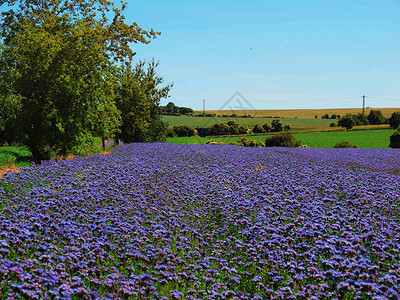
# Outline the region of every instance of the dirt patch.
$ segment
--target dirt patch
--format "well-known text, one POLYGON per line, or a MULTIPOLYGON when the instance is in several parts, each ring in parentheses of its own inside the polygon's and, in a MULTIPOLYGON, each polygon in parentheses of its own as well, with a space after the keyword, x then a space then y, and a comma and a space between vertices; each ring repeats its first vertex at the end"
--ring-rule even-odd
POLYGON ((15 166, 11 165, 13 166, 8 167, 4 169, 0 169, 0 178, 2 178, 5 173, 10 170, 12 171, 10 172, 20 172, 19 168, 15 166))

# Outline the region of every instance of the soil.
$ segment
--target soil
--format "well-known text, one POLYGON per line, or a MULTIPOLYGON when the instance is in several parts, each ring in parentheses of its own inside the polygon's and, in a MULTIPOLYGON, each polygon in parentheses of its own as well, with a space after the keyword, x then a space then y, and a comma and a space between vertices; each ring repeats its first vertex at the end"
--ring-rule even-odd
POLYGON ((10 172, 18 172, 20 171, 18 167, 11 165, 13 166, 10 166, 4 169, 0 169, 0 178, 2 178, 5 173, 10 170, 12 171, 10 172))

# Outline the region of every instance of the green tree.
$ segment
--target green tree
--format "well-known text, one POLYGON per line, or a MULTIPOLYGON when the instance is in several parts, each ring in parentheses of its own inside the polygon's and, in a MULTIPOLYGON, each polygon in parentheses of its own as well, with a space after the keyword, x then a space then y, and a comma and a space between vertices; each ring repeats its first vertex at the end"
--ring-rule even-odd
POLYGON ((389 119, 389 123, 391 128, 395 129, 399 128, 400 124, 400 112, 393 112, 390 118, 389 119))
POLYGON ((348 130, 352 128, 356 125, 356 123, 353 116, 351 114, 347 114, 338 121, 338 126, 344 127, 348 130))
POLYGON ((370 124, 376 125, 380 124, 384 124, 386 120, 387 119, 383 116, 382 111, 378 110, 371 110, 367 118, 370 124))
POLYGON ((52 153, 66 155, 84 141, 93 140, 93 135, 100 134, 105 138, 117 130, 119 123, 118 113, 114 104, 114 92, 116 88, 115 72, 117 64, 131 61, 135 54, 128 44, 138 42, 147 43, 158 34, 152 30, 148 31, 142 29, 135 23, 131 25, 126 24, 124 18, 125 2, 119 8, 109 1, 97 0, 49 0, 45 1, 13 0, 1 0, 0 4, 10 6, 1 14, 0 25, 1 42, 0 49, 0 90, 2 94, 0 107, 10 95, 21 100, 13 126, 18 132, 17 139, 29 147, 36 162, 49 158, 52 153))
POLYGON ((272 130, 270 131, 278 132, 283 131, 283 128, 284 126, 281 120, 279 119, 274 119, 271 124, 271 126, 272 130))
POLYGON ((389 148, 400 148, 400 131, 397 131, 393 133, 390 137, 390 143, 389 148))
POLYGON ((276 134, 271 137, 267 137, 265 142, 265 146, 268 147, 300 147, 301 145, 301 141, 297 141, 293 135, 294 134, 287 132, 283 132, 285 133, 280 133, 276 134))
POLYGON ((146 132, 148 131, 150 124, 150 110, 151 104, 146 97, 144 92, 135 78, 130 67, 126 67, 121 70, 119 77, 119 87, 117 91, 116 102, 119 112, 120 110, 122 122, 120 128, 120 132, 117 136, 117 140, 121 139, 125 143, 138 142, 142 142, 146 140, 146 132))
POLYGON ((262 128, 264 127, 258 124, 256 124, 252 130, 253 133, 264 133, 266 132, 264 128, 262 128))
POLYGON ((159 65, 159 62, 153 59, 149 62, 143 61, 139 61, 132 70, 133 76, 136 80, 144 93, 146 98, 150 104, 149 105, 150 116, 149 121, 151 125, 146 132, 143 142, 151 142, 164 141, 167 133, 167 123, 162 120, 160 113, 160 101, 161 99, 170 97, 169 93, 174 83, 169 83, 163 86, 164 78, 157 73, 156 69, 159 65))

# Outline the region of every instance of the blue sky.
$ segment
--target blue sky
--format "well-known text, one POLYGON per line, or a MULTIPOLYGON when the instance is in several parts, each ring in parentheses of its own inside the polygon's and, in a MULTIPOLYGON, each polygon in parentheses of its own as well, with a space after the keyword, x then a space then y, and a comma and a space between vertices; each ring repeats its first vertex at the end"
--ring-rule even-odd
POLYGON ((219 109, 238 90, 254 108, 259 109, 361 107, 361 95, 367 95, 366 105, 373 107, 400 107, 400 1, 386 0, 268 0, 227 1, 191 0, 143 0, 128 2, 127 22, 136 22, 145 29, 153 28, 163 34, 148 45, 132 45, 137 52, 136 59, 148 59, 155 58, 160 61, 159 73, 169 82, 175 82, 170 98, 161 104, 171 101, 178 105, 202 109, 202 99, 206 99, 207 109, 219 109))

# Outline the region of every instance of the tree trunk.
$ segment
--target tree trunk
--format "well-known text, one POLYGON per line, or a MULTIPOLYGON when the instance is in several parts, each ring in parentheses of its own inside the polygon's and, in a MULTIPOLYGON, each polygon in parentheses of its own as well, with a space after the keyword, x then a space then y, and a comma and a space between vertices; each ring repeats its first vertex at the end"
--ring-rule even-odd
POLYGON ((102 147, 104 152, 106 150, 106 146, 105 142, 106 142, 104 137, 102 137, 102 147))

